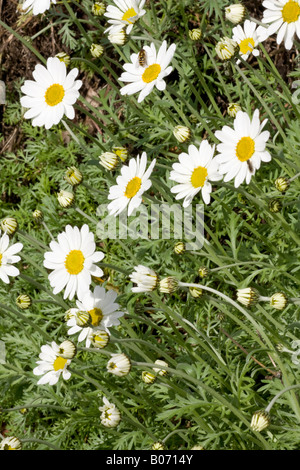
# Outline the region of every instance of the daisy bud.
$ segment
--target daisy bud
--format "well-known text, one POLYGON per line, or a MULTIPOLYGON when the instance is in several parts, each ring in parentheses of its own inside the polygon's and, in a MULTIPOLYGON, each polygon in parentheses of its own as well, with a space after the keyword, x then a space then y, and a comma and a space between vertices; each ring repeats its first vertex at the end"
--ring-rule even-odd
POLYGON ((61 53, 58 53, 54 56, 56 57, 62 62, 64 62, 66 66, 70 65, 70 56, 64 52, 59 52, 61 53))
POLYGON ((191 132, 189 128, 181 125, 177 125, 173 130, 173 134, 176 139, 181 143, 183 143, 189 140, 191 136, 191 132))
POLYGON ((83 178, 82 173, 76 167, 72 166, 73 167, 68 167, 68 168, 65 173, 64 178, 67 182, 73 186, 79 185, 81 182, 83 178))
POLYGON ((112 358, 108 361, 107 366, 107 370, 113 374, 122 377, 126 375, 130 372, 131 368, 131 364, 130 359, 123 353, 119 353, 121 354, 112 354, 112 358))
POLYGON ((162 293, 172 293, 176 291, 178 287, 178 280, 175 278, 171 276, 170 276, 161 280, 159 284, 161 294, 162 293))
POLYGON ((128 156, 128 150, 126 148, 122 147, 114 147, 113 150, 114 153, 119 157, 122 162, 125 162, 127 160, 128 156))
POLYGON ((103 46, 99 44, 95 44, 93 43, 90 48, 91 55, 95 58, 99 58, 103 53, 104 52, 104 48, 103 46))
POLYGON ((111 31, 108 35, 108 40, 113 44, 120 45, 124 45, 127 39, 127 36, 124 30, 122 28, 122 30, 114 32, 115 31, 111 31))
POLYGON ((155 374, 153 374, 147 371, 143 371, 142 374, 142 380, 147 384, 151 384, 155 382, 156 378, 155 374))
POLYGON ((28 294, 22 294, 18 296, 16 300, 16 304, 19 308, 24 310, 30 307, 32 303, 32 301, 28 294))
POLYGON ((246 8, 241 4, 234 4, 225 8, 225 18, 234 24, 237 24, 241 22, 245 16, 246 12, 246 8))
POLYGON ((202 289, 200 288, 193 287, 189 287, 189 291, 192 297, 197 298, 201 297, 203 293, 202 289))
POLYGON ((284 293, 280 292, 273 294, 270 299, 270 305, 274 308, 278 310, 283 310, 286 306, 288 302, 288 298, 287 297, 284 293))
POLYGON ((230 59, 234 56, 238 46, 236 42, 231 39, 227 37, 223 37, 217 44, 215 48, 217 54, 220 59, 225 61, 230 59))
POLYGON ((268 413, 266 413, 264 409, 260 411, 256 411, 253 416, 251 422, 251 428, 255 431, 260 432, 264 429, 269 426, 270 422, 270 418, 268 413))
POLYGON ((137 284, 137 286, 132 288, 132 292, 149 292, 153 291, 156 287, 158 279, 157 273, 151 269, 143 265, 139 265, 134 267, 135 271, 129 275, 130 281, 137 284))
POLYGON ((1 442, 0 443, 0 450, 20 450, 22 449, 22 445, 21 441, 17 438, 13 436, 9 437, 3 438, 1 442))
POLYGON ((59 346, 59 349, 58 354, 65 359, 72 359, 75 355, 77 351, 77 349, 75 345, 72 341, 68 340, 64 340, 59 346))
POLYGON ((153 443, 153 444, 151 448, 153 449, 151 450, 165 450, 165 447, 163 443, 161 442, 157 442, 153 443))
POLYGON ((257 291, 253 288, 245 288, 243 289, 237 289, 237 300, 241 303, 247 307, 248 307, 258 301, 259 297, 259 295, 257 291))
POLYGON ((74 202, 75 197, 73 193, 72 193, 68 191, 62 190, 57 194, 57 198, 59 203, 61 207, 66 208, 70 207, 74 202))
POLYGON ((110 171, 114 170, 117 166, 119 162, 116 154, 112 152, 106 152, 99 156, 99 163, 105 168, 110 171))
POLYGON ((16 219, 12 217, 6 217, 1 221, 0 226, 2 231, 7 233, 9 235, 13 235, 17 229, 18 227, 18 223, 16 219))
POLYGON ((274 199, 269 202, 269 208, 270 212, 276 213, 281 211, 282 207, 282 205, 281 201, 277 199, 274 199))
POLYGON ((190 39, 196 41, 196 40, 200 40, 202 36, 202 32, 200 28, 195 28, 191 30, 189 30, 189 35, 190 39))
POLYGON ((90 315, 87 311, 80 311, 80 310, 76 312, 74 316, 75 316, 76 324, 78 326, 85 327, 91 324, 92 319, 90 315))
MULTIPOLYGON (((163 369, 157 368, 153 368, 153 371, 157 374, 161 376, 167 375, 167 371, 163 369)), ((164 361, 159 359, 155 361, 155 364, 160 365, 158 366, 163 366, 168 367, 168 364, 164 361)))
POLYGON ((32 213, 32 216, 36 222, 41 222, 43 219, 43 214, 41 210, 37 209, 32 213))
POLYGON ((290 183, 288 179, 284 177, 280 177, 276 179, 274 184, 275 184, 276 189, 281 192, 284 193, 286 192, 290 185, 290 183))
POLYGON ((185 244, 183 242, 179 242, 175 244, 174 251, 177 254, 182 254, 185 250, 185 244))
POLYGON ((191 450, 204 450, 204 448, 200 445, 196 445, 192 447, 191 450))
POLYGON ((93 330, 93 331, 91 335, 91 343, 92 343, 94 347, 100 348, 104 348, 109 342, 110 338, 109 334, 104 330, 93 330))
POLYGON ((116 427, 119 423, 121 419, 121 415, 119 410, 117 409, 115 405, 111 403, 104 397, 103 398, 104 405, 98 409, 102 412, 100 418, 102 426, 103 425, 106 427, 112 428, 116 427))
POLYGON ((92 6, 92 13, 96 16, 102 16, 104 13, 106 9, 105 4, 102 2, 95 2, 92 6))
POLYGON ((238 111, 242 110, 241 106, 239 104, 235 103, 230 103, 227 108, 227 112, 229 116, 234 117, 235 117, 238 111))
POLYGON ((200 267, 198 270, 198 273, 201 278, 203 278, 207 277, 209 273, 209 269, 207 267, 203 266, 204 267, 200 267))

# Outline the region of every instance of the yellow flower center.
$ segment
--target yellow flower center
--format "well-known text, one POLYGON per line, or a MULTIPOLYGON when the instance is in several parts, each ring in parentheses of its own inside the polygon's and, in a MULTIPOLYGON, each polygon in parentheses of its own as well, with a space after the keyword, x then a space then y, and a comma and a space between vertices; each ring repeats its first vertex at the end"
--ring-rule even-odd
POLYGON ((236 150, 236 155, 238 159, 242 162, 244 162, 250 159, 254 153, 255 149, 255 144, 252 138, 250 137, 245 137, 241 138, 237 145, 236 150))
POLYGON ((65 91, 62 85, 58 84, 53 84, 46 90, 45 97, 46 104, 49 106, 55 106, 60 103, 63 99, 65 94, 65 91))
POLYGON ((101 321, 103 318, 103 314, 101 309, 99 308, 95 308, 87 312, 90 314, 90 315, 92 319, 92 322, 91 322, 93 326, 98 326, 101 321))
POLYGON ((57 371, 63 369, 67 361, 67 360, 60 356, 58 356, 55 360, 53 364, 53 367, 55 371, 57 371))
POLYGON ((207 170, 205 167, 199 166, 193 170, 193 172, 191 176, 191 183, 194 188, 196 188, 203 187, 208 174, 207 170))
POLYGON ((255 43, 253 39, 254 38, 247 38, 243 40, 242 40, 239 45, 240 51, 242 54, 246 54, 248 52, 252 52, 253 48, 254 50, 255 43))
POLYGON ((2 263, 2 254, 0 252, 0 267, 2 263))
POLYGON ((298 1, 293 0, 289 0, 284 6, 282 10, 282 17, 285 22, 290 23, 297 21, 299 17, 300 13, 300 6, 298 2, 298 1))
POLYGON ((142 181, 141 180, 139 177, 133 177, 128 183, 126 187, 124 195, 128 198, 131 198, 135 196, 139 190, 141 186, 142 181))
POLYGON ((82 270, 84 266, 84 263, 85 259, 81 251, 79 250, 71 250, 67 256, 65 262, 65 267, 69 274, 74 275, 75 275, 79 274, 82 270))
POLYGON ((122 18, 123 21, 126 21, 131 24, 132 23, 134 23, 134 18, 137 14, 134 8, 129 8, 124 14, 122 18))
POLYGON ((144 72, 142 76, 142 80, 146 83, 150 83, 151 82, 157 78, 161 71, 161 66, 158 64, 153 64, 149 66, 148 66, 144 72))

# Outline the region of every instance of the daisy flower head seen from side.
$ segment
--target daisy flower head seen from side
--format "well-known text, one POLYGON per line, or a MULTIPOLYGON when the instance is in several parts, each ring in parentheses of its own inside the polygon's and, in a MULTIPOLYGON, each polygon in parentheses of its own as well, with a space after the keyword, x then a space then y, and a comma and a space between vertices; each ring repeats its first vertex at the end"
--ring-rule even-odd
MULTIPOLYGON (((5 284, 9 284, 9 277, 17 277, 20 273, 19 269, 12 265, 21 260, 20 256, 16 255, 18 253, 22 250, 24 244, 20 243, 16 243, 9 246, 10 239, 8 235, 5 231, 0 239, 0 278, 5 284)), ((1 229, 0 234, 1 236, 1 229)))
POLYGON ((37 15, 43 13, 50 8, 51 4, 51 3, 56 4, 56 0, 25 0, 22 6, 23 11, 32 9, 32 11, 33 15, 37 15))
POLYGON ((135 22, 147 12, 143 9, 144 3, 145 5, 145 0, 114 0, 114 5, 108 5, 105 13, 104 14, 108 19, 108 23, 111 25, 105 30, 105 34, 108 30, 111 33, 116 33, 125 28, 128 35, 131 31, 135 22))
POLYGON ((60 354, 60 346, 54 341, 49 344, 43 345, 41 348, 41 352, 39 355, 40 360, 36 361, 38 366, 33 369, 33 374, 39 376, 43 376, 38 380, 37 385, 47 384, 51 385, 55 385, 58 381, 62 374, 63 379, 67 380, 71 377, 71 373, 67 369, 71 362, 71 359, 64 358, 60 354))
POLYGON ((103 287, 96 286, 93 292, 88 290, 76 303, 79 312, 88 312, 90 319, 86 325, 80 325, 77 319, 76 310, 66 324, 71 328, 67 331, 69 335, 79 333, 78 340, 80 342, 86 340, 86 347, 91 346, 93 331, 102 330, 109 332, 109 328, 120 325, 119 318, 123 316, 124 312, 120 311, 120 306, 115 301, 117 297, 117 293, 113 290, 106 291, 103 287))
POLYGON ((78 74, 78 69, 74 68, 67 75, 67 69, 65 63, 61 61, 56 57, 50 57, 47 61, 46 67, 38 63, 33 72, 33 76, 34 80, 26 80, 20 91, 25 95, 21 97, 21 104, 24 108, 28 108, 24 115, 24 119, 32 119, 32 126, 44 126, 48 129, 60 122, 64 115, 70 119, 74 119, 75 113, 73 106, 79 96, 79 89, 82 84, 82 80, 75 80, 78 74))
POLYGON ((138 285, 133 287, 132 286, 131 291, 135 293, 146 292, 151 292, 157 287, 158 277, 154 270, 142 265, 134 266, 134 270, 129 276, 131 282, 138 285))
POLYGON ((121 168, 121 175, 118 176, 116 181, 117 185, 112 186, 109 192, 108 199, 113 200, 108 204, 107 208, 110 214, 117 216, 128 207, 128 216, 130 216, 134 210, 142 203, 142 194, 151 187, 151 180, 149 179, 156 162, 154 158, 146 171, 147 161, 147 155, 144 151, 140 157, 130 159, 128 165, 123 165, 121 168))
POLYGON ((238 25, 232 29, 232 35, 233 33, 232 39, 238 44, 239 48, 239 53, 241 57, 246 61, 251 53, 255 56, 259 56, 259 51, 256 46, 261 42, 267 38, 266 27, 260 26, 258 28, 256 23, 250 20, 246 20, 243 25, 238 25))
POLYGON ((265 9, 263 13, 262 23, 268 24, 267 32, 269 37, 277 32, 277 44, 284 42, 285 49, 290 50, 293 46, 294 35, 296 34, 300 40, 300 0, 265 0, 262 4, 265 9))
POLYGON ((121 95, 131 95, 139 92, 138 103, 142 102, 146 96, 150 94, 154 87, 161 91, 167 87, 164 78, 172 72, 173 67, 169 65, 174 55, 177 46, 174 43, 167 47, 167 42, 163 41, 157 53, 154 43, 149 46, 144 46, 142 50, 144 51, 144 59, 142 62, 139 58, 139 54, 134 53, 130 55, 131 63, 125 63, 123 67, 125 71, 121 75, 119 79, 120 81, 128 83, 120 89, 121 95))
POLYGON ((56 241, 51 241, 50 244, 51 251, 44 253, 44 266, 48 269, 52 270, 48 277, 51 286, 55 295, 64 289, 64 299, 68 298, 71 300, 76 293, 79 299, 88 290, 92 280, 91 276, 101 277, 104 273, 96 264, 104 258, 104 253, 97 251, 93 233, 90 231, 88 226, 85 224, 80 228, 67 225, 64 232, 59 234, 56 241))
POLYGON ((248 185, 252 177, 260 167, 261 162, 270 162, 271 156, 266 149, 266 144, 271 134, 267 131, 262 131, 267 122, 267 118, 260 124, 259 114, 259 110, 256 109, 251 120, 247 113, 242 111, 238 112, 234 120, 233 129, 228 126, 223 126, 222 131, 216 131, 215 135, 221 143, 217 145, 218 154, 216 157, 220 165, 219 171, 224 177, 224 183, 234 179, 234 185, 237 189, 245 180, 248 185))
POLYGON ((184 199, 183 204, 184 208, 189 206, 196 195, 201 191, 202 198, 205 204, 210 204, 210 195, 212 188, 210 181, 217 181, 223 178, 218 171, 219 164, 214 156, 215 146, 211 146, 207 140, 203 140, 198 148, 194 145, 190 145, 188 148, 188 153, 182 152, 179 156, 179 163, 175 163, 172 165, 173 169, 170 174, 170 179, 180 184, 171 188, 171 192, 176 194, 176 199, 184 199))

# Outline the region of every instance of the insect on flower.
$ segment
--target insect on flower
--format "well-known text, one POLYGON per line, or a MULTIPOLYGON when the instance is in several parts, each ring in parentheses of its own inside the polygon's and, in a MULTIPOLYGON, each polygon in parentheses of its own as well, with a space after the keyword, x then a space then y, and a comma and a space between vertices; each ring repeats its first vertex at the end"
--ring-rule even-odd
POLYGON ((137 63, 137 67, 139 66, 143 67, 147 66, 147 54, 145 50, 145 49, 142 48, 139 52, 138 54, 137 63))

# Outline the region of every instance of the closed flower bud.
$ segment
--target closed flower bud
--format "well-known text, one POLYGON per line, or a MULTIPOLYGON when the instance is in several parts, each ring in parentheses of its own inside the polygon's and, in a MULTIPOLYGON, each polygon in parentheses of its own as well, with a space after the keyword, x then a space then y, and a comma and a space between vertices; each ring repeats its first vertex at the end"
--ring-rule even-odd
POLYGON ((275 186, 277 190, 283 193, 285 193, 289 187, 290 185, 290 183, 288 179, 284 177, 280 177, 275 180, 275 186))
POLYGON ((270 418, 268 413, 266 413, 264 409, 260 411, 256 411, 253 416, 251 422, 251 428, 255 431, 260 432, 264 429, 269 426, 270 422, 270 418))
POLYGON ((70 64, 70 56, 64 52, 60 52, 56 54, 55 57, 57 57, 61 62, 65 63, 66 66, 69 66, 70 64))
POLYGON ((18 227, 18 223, 16 219, 12 217, 6 217, 1 221, 0 226, 2 231, 7 233, 9 235, 13 235, 17 229, 18 227))
POLYGON ((33 211, 32 215, 33 219, 37 222, 41 222, 43 219, 43 214, 41 210, 37 209, 34 211, 33 211))
POLYGON ((32 301, 28 294, 22 294, 18 296, 16 300, 16 304, 19 308, 24 310, 30 307, 32 303, 32 301))
POLYGON ((142 374, 142 380, 147 384, 153 384, 156 379, 156 378, 155 374, 153 374, 147 371, 143 371, 142 374))
POLYGON ((225 8, 225 18, 234 24, 237 24, 241 22, 244 18, 246 13, 246 8, 241 4, 234 4, 225 8))
POLYGON ((104 330, 93 330, 91 334, 91 343, 92 343, 94 347, 100 348, 104 348, 109 343, 110 337, 108 333, 104 330))
POLYGON ((70 167, 66 170, 64 178, 67 182, 73 186, 79 185, 81 182, 83 178, 82 174, 79 169, 75 168, 77 167, 71 166, 73 167, 70 167))
POLYGON ((201 278, 203 278, 207 277, 209 273, 209 269, 207 267, 203 266, 198 269, 198 273, 201 278))
POLYGON ((201 288, 191 287, 189 287, 189 291, 192 297, 197 298, 201 297, 203 294, 203 292, 201 288))
POLYGON ((270 305, 274 308, 278 310, 283 310, 286 306, 288 302, 288 298, 287 297, 284 293, 280 292, 273 294, 270 299, 270 305))
POLYGON ((215 48, 217 54, 220 59, 225 61, 231 59, 235 54, 238 47, 237 43, 231 39, 227 37, 223 37, 217 44, 215 48))
POLYGON ((104 47, 102 45, 93 43, 90 48, 91 55, 95 58, 99 58, 103 53, 104 51, 104 47))
POLYGON ((160 292, 163 293, 172 293, 176 291, 178 287, 178 280, 175 278, 171 276, 168 276, 160 281, 159 286, 160 292))
POLYGON ((253 288, 246 288, 242 289, 237 289, 237 300, 244 305, 248 307, 248 306, 252 305, 258 301, 259 297, 259 295, 257 291, 253 288))
POLYGON ((108 35, 108 40, 113 44, 120 45, 124 45, 127 39, 127 36, 124 30, 122 28, 122 30, 115 32, 111 31, 108 35))
POLYGON ((276 213, 281 211, 282 207, 282 205, 281 201, 277 199, 274 199, 269 202, 269 208, 270 212, 276 213))
MULTIPOLYGON (((163 376, 167 374, 167 371, 165 369, 157 368, 154 367, 153 370, 155 373, 161 376, 163 376)), ((157 359, 155 362, 156 365, 164 367, 168 367, 168 365, 165 361, 157 359)))
POLYGON ((181 143, 183 143, 189 140, 191 136, 191 132, 189 128, 185 126, 179 125, 177 125, 173 130, 173 134, 176 139, 181 143))
POLYGON ((114 375, 122 377, 126 375, 130 372, 131 368, 131 364, 130 359, 123 353, 119 353, 121 354, 112 354, 112 358, 108 361, 107 366, 107 370, 114 375))
POLYGON ((153 443, 153 444, 151 448, 153 449, 151 450, 165 450, 165 447, 163 443, 161 442, 157 442, 153 443))
POLYGON ((92 321, 91 315, 86 311, 82 311, 75 308, 70 308, 65 314, 65 318, 64 316, 65 321, 69 321, 70 319, 75 318, 76 325, 82 327, 86 327, 90 325, 92 321))
POLYGON ((231 117, 235 117, 238 111, 242 110, 241 106, 239 104, 235 103, 230 103, 227 108, 227 112, 231 117))
POLYGON ((57 198, 59 203, 61 207, 66 208, 70 207, 74 202, 75 197, 73 193, 72 193, 68 191, 62 190, 57 194, 57 198))
POLYGON ((116 154, 112 152, 106 152, 99 156, 99 163, 105 168, 110 171, 114 170, 117 166, 119 162, 116 154))
POLYGON ((101 419, 101 424, 105 426, 106 427, 112 428, 116 427, 119 423, 121 419, 121 415, 119 410, 117 409, 115 405, 111 403, 104 397, 103 396, 103 401, 104 405, 98 408, 101 412, 100 421, 101 419))
POLYGON ((92 6, 92 13, 96 16, 102 16, 106 10, 105 4, 102 2, 95 2, 92 6))
POLYGON ((76 355, 77 349, 74 343, 73 342, 69 340, 65 340, 59 345, 59 349, 58 354, 65 359, 71 359, 76 355))
POLYGON ((179 242, 175 244, 174 251, 176 254, 180 254, 184 253, 185 249, 185 244, 183 242, 179 242))
POLYGON ((200 28, 195 28, 191 30, 189 30, 189 35, 190 39, 196 41, 196 40, 200 40, 202 36, 202 32, 200 28))
POLYGON ((127 160, 128 156, 128 150, 126 148, 122 147, 115 147, 114 146, 113 151, 119 158, 122 162, 125 162, 127 160))

